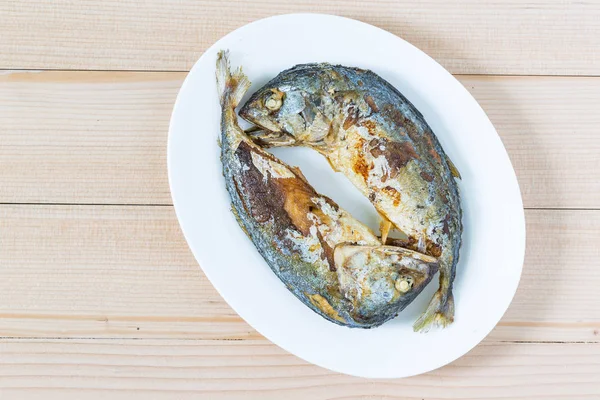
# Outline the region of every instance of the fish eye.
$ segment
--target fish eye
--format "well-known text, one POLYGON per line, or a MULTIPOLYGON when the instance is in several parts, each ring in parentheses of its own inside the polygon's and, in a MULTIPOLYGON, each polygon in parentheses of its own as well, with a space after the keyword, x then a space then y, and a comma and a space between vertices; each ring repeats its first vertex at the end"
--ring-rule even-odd
POLYGON ((265 99, 264 104, 266 108, 272 111, 275 111, 281 108, 281 107, 283 103, 282 98, 283 97, 276 94, 271 94, 265 99))
POLYGON ((407 293, 412 287, 414 283, 413 277, 409 276, 401 276, 396 280, 395 287, 399 292, 403 293, 407 293))

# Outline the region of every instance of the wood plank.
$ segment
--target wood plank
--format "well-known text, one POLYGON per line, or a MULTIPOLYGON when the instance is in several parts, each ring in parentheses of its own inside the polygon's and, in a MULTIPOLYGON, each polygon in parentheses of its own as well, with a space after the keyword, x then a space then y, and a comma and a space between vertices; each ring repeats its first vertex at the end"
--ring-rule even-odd
POLYGON ((1 340, 0 393, 1 398, 88 399, 130 399, 132 395, 146 399, 248 399, 362 399, 366 398, 405 399, 453 399, 458 398, 533 399, 592 399, 600 396, 600 386, 597 379, 600 374, 600 344, 482 344, 462 358, 443 368, 420 376, 394 380, 370 380, 341 375, 309 364, 263 340, 226 342, 220 341, 182 340, 124 340, 1 340))
POLYGON ((0 26, 4 27, 0 47, 0 68, 56 69, 188 70, 204 50, 225 34, 249 22, 272 15, 297 12, 316 12, 336 14, 361 20, 378 26, 404 38, 429 54, 453 73, 486 74, 575 74, 596 75, 600 74, 600 6, 599 2, 522 0, 501 1, 464 0, 459 2, 428 0, 419 2, 382 0, 368 3, 333 0, 324 1, 310 0, 302 3, 267 0, 248 2, 236 0, 226 2, 185 0, 176 2, 150 0, 143 3, 112 0, 75 2, 61 0, 49 2, 39 1, 3 2, 0 6, 0 26))
POLYGON ((0 233, 2 248, 0 255, 0 336, 32 336, 51 337, 74 336, 143 337, 147 336, 221 338, 258 336, 222 299, 201 272, 182 236, 172 207, 55 206, 1 206, 0 211, 0 233))
POLYGON ((185 74, 137 73, 79 73, 59 72, 45 73, 27 72, 0 75, 0 174, 3 184, 0 190, 0 202, 116 203, 141 204, 171 203, 166 166, 166 143, 170 113, 179 87, 185 74))
POLYGON ((597 130, 600 125, 600 114, 592 110, 600 103, 600 78, 539 77, 483 77, 465 76, 458 79, 473 95, 489 116, 504 144, 517 174, 525 207, 540 208, 600 208, 600 137, 597 130))
MULTIPOLYGON (((0 337, 144 338, 247 339, 260 338, 219 296, 201 272, 186 245, 171 207, 73 206, 4 206, 0 210, 0 337)), ((596 267, 600 254, 599 239, 600 211, 564 211, 528 210, 526 214, 529 240, 523 276, 516 296, 510 308, 489 339, 495 342, 514 341, 573 341, 600 342, 600 304, 597 300, 597 288, 600 284, 600 272, 596 267)))
MULTIPOLYGON (((171 204, 166 173, 166 139, 170 114, 179 87, 185 75, 180 73, 66 72, 16 72, 0 75, 0 182, 0 202, 38 203, 145 204, 171 204)), ((510 155, 518 176, 526 207, 600 208, 600 138, 597 134, 600 118, 595 106, 600 103, 600 78, 458 76, 481 104, 496 127, 510 155)))

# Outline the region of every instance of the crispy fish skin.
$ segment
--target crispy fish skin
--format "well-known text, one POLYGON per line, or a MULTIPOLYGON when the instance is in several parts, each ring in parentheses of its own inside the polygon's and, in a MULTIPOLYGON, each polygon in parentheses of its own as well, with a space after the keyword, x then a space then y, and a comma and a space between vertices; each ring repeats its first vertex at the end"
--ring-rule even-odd
POLYGON ((435 258, 402 248, 383 245, 375 234, 328 198, 317 193, 306 180, 298 169, 287 165, 254 143, 238 125, 235 109, 250 84, 240 69, 231 74, 226 53, 220 52, 217 61, 217 82, 222 110, 221 129, 221 158, 226 185, 232 201, 232 208, 238 222, 273 271, 296 297, 314 311, 334 323, 351 327, 370 328, 381 324, 394 317, 420 293, 438 269, 435 258))
POLYGON ((240 116, 262 128, 251 133, 254 140, 264 146, 309 146, 324 155, 335 170, 343 173, 373 204, 383 218, 382 236, 386 237, 388 228, 392 225, 409 235, 407 247, 439 258, 440 277, 439 288, 427 309, 414 325, 416 331, 426 331, 433 325, 446 326, 454 320, 454 303, 452 291, 461 242, 462 225, 459 192, 455 179, 459 174, 421 114, 402 94, 386 81, 371 71, 327 64, 306 64, 284 71, 256 92, 241 109, 240 116))

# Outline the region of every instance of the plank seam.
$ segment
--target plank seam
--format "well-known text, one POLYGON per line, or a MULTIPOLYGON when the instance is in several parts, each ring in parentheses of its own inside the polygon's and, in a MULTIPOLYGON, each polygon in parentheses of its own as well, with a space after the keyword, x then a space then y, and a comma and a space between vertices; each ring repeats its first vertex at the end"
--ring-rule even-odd
MULTIPOLYGON (((133 341, 146 340, 150 341, 154 340, 159 341, 200 341, 223 342, 242 342, 265 341, 271 343, 267 338, 193 338, 159 337, 74 337, 66 337, 54 336, 48 337, 26 336, 0 336, 0 341, 7 340, 24 340, 31 341, 54 340, 61 340, 68 341, 72 340, 91 341, 113 341, 120 340, 133 341)), ((554 344, 559 345, 586 344, 600 344, 600 341, 546 341, 542 340, 536 341, 532 340, 528 341, 518 340, 489 340, 480 344, 554 344)))
MULTIPOLYGON (((189 73, 191 70, 154 70, 124 69, 61 69, 27 68, 4 68, 0 67, 0 76, 2 72, 87 72, 106 72, 125 73, 129 72, 134 73, 189 73)), ((515 74, 497 74, 475 73, 450 73, 456 77, 510 77, 520 77, 533 78, 537 77, 544 78, 600 78, 600 73, 595 75, 589 74, 515 74)))
POLYGON ((0 206, 6 205, 7 206, 99 206, 132 207, 172 207, 174 204, 164 203, 151 203, 147 204, 141 203, 69 203, 67 202, 63 203, 23 202, 0 202, 0 206))
MULTIPOLYGON (((0 202, 0 206, 91 206, 89 207, 98 206, 125 207, 173 207, 173 203, 78 203, 60 202, 56 203, 32 202, 0 202)), ((533 211, 537 210, 542 211, 600 211, 600 208, 576 207, 524 207, 524 210, 533 211)))

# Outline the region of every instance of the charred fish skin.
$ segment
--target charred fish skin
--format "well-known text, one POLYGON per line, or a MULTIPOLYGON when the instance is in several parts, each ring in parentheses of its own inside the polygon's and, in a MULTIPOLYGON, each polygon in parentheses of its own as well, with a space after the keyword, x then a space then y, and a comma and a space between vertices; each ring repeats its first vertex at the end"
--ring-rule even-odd
POLYGON ((458 187, 454 178, 458 176, 458 172, 446 155, 438 140, 420 112, 393 86, 371 71, 327 64, 304 64, 292 68, 281 73, 254 94, 242 108, 240 116, 264 129, 251 134, 258 143, 267 146, 309 146, 324 155, 335 170, 343 173, 372 202, 384 220, 407 234, 410 238, 409 247, 440 259, 440 287, 426 311, 415 324, 415 330, 427 331, 432 325, 446 326, 454 321, 454 302, 452 292, 461 243, 462 217, 458 187))
POLYGON ((222 110, 221 131, 221 158, 226 185, 232 201, 232 208, 238 222, 272 270, 294 295, 315 312, 334 323, 351 327, 368 328, 377 326, 396 316, 426 285, 438 269, 435 258, 391 246, 383 246, 375 234, 328 198, 319 194, 311 187, 298 169, 288 166, 250 140, 237 124, 235 109, 250 83, 240 70, 230 73, 226 53, 220 53, 217 62, 217 82, 222 110), (361 252, 371 253, 362 264, 356 265, 361 252))

